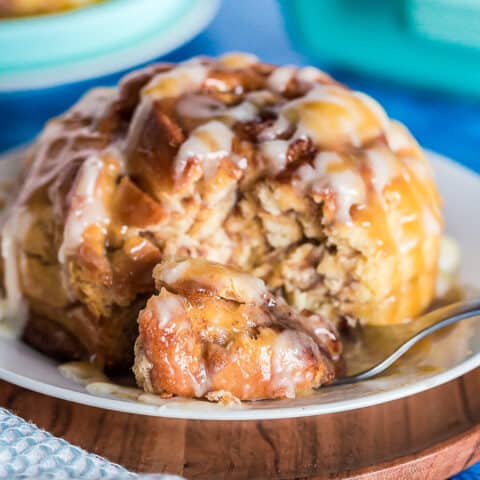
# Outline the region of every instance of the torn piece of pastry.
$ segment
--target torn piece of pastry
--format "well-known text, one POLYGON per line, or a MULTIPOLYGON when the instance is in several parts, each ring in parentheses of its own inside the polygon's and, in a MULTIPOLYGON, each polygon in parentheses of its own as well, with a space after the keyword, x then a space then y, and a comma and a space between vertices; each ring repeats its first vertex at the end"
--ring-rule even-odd
POLYGON ((201 259, 188 259, 163 263, 155 268, 154 274, 159 294, 151 297, 139 316, 139 336, 135 346, 136 356, 134 370, 138 384, 149 393, 171 393, 179 396, 215 399, 230 394, 241 400, 252 400, 276 398, 293 398, 334 380, 335 362, 340 359, 341 345, 333 325, 313 312, 300 312, 287 305, 283 299, 274 296, 267 289, 263 281, 243 272, 201 259))
POLYGON ((200 57, 178 64, 156 64, 126 76, 117 88, 93 90, 63 115, 50 121, 24 157, 25 166, 2 231, 5 288, 11 317, 23 298, 26 326, 24 338, 38 349, 67 360, 84 359, 111 368, 131 366, 137 314, 154 290, 151 272, 158 261, 171 256, 199 257, 239 268, 261 279, 279 296, 298 309, 308 309, 334 321, 391 324, 413 318, 429 305, 434 295, 442 221, 440 203, 425 155, 405 128, 389 118, 375 101, 338 83, 315 67, 277 66, 262 63, 252 55, 236 54, 215 59, 200 57))

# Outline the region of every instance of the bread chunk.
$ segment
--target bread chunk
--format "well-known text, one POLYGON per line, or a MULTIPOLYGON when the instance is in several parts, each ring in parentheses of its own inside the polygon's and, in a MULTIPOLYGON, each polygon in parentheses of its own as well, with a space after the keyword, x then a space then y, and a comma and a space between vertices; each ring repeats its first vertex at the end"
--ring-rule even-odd
POLYGON ((287 305, 285 301, 270 293, 261 279, 235 269, 201 259, 188 259, 161 263, 153 272, 160 293, 151 297, 139 316, 139 336, 135 346, 136 357, 134 370, 138 384, 149 392, 174 394, 186 397, 215 398, 215 392, 227 392, 239 400, 254 400, 274 398, 294 398, 333 380, 335 372, 334 363, 340 358, 341 346, 334 326, 318 315, 307 311, 300 312, 287 305))

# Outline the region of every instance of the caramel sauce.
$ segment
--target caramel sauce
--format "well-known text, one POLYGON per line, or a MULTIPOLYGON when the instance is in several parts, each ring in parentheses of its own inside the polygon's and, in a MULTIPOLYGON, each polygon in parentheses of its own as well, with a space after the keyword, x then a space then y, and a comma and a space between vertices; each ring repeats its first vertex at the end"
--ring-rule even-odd
MULTIPOLYGON (((364 326, 358 326, 347 334, 342 336, 343 349, 343 358, 346 366, 345 375, 352 375, 367 369, 378 363, 385 358, 407 339, 436 321, 435 317, 429 318, 420 317, 413 321, 395 325, 381 326, 368 325, 364 326)), ((469 322, 462 322, 441 330, 422 340, 410 350, 383 375, 411 373, 413 364, 418 372, 424 374, 438 373, 447 365, 449 360, 458 350, 458 342, 462 339, 468 340, 472 326, 469 322), (437 348, 441 341, 446 340, 451 344, 451 348, 437 348), (426 358, 430 359, 425 363, 426 358)), ((450 288, 442 297, 437 297, 430 307, 429 311, 463 300, 475 294, 468 289, 453 283, 450 288)))
MULTIPOLYGON (((192 402, 186 399, 178 397, 172 398, 171 394, 160 394, 146 393, 145 391, 135 387, 135 382, 132 374, 119 378, 115 377, 109 378, 100 370, 91 364, 86 362, 69 362, 58 366, 59 372, 66 378, 77 384, 84 386, 87 392, 99 396, 107 396, 125 400, 135 401, 158 407, 163 408, 173 403, 177 406, 184 406, 188 408, 192 402)), ((241 407, 240 402, 228 392, 217 391, 219 392, 212 392, 207 396, 207 400, 224 406, 233 407, 241 407)), ((194 402, 202 401, 198 399, 194 402)))

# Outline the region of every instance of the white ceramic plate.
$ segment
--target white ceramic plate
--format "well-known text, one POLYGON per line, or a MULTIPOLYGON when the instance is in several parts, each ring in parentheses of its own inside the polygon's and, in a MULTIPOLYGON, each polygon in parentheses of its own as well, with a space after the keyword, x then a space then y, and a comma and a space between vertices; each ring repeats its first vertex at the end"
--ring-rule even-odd
MULTIPOLYGON (((480 365, 480 316, 460 324, 423 345, 421 351, 401 360, 400 368, 384 376, 360 384, 322 389, 310 396, 296 400, 262 401, 227 407, 202 401, 178 399, 165 400, 158 406, 117 398, 94 395, 87 392, 84 387, 65 378, 59 373, 56 363, 15 339, 0 338, 0 378, 23 387, 48 395, 79 403, 117 411, 147 415, 178 418, 223 420, 284 418, 324 414, 360 408, 401 398, 434 387, 458 377, 480 365)), ((435 170, 439 187, 444 199, 444 208, 448 232, 458 240, 462 255, 460 282, 480 289, 480 256, 478 252, 480 237, 480 177, 444 157, 431 153, 430 157, 435 170)), ((5 162, 0 162, 0 179, 11 174, 12 166, 5 162)))

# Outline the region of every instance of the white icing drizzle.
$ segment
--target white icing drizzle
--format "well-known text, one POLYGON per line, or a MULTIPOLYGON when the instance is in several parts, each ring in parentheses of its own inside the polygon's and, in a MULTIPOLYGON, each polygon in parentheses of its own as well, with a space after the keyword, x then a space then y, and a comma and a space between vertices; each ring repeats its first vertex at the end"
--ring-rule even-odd
POLYGON ((453 275, 459 267, 461 258, 460 249, 458 242, 452 237, 445 234, 441 239, 438 266, 440 272, 446 274, 453 275))
POLYGON ((275 175, 281 171, 286 167, 287 161, 287 153, 290 145, 290 141, 284 140, 270 140, 260 144, 260 150, 264 156, 266 160, 266 165, 267 169, 271 174, 275 175))
POLYGON ((117 90, 116 88, 98 87, 89 91, 79 100, 74 104, 69 113, 73 113, 74 112, 79 114, 83 117, 90 118, 99 118, 104 112, 107 105, 115 98, 117 90))
MULTIPOLYGON (((77 384, 85 386, 86 391, 93 395, 107 396, 139 402, 159 407, 159 410, 172 406, 177 408, 183 406, 187 408, 192 408, 193 404, 196 408, 199 408, 198 400, 192 400, 180 397, 173 397, 157 395, 152 393, 147 393, 139 388, 129 387, 113 382, 106 377, 103 372, 91 364, 84 362, 71 362, 60 365, 58 368, 59 372, 66 378, 77 384)), ((206 396, 207 400, 218 403, 222 406, 226 406, 239 408, 242 405, 232 397, 230 403, 228 400, 230 396, 227 392, 218 391, 206 396), (228 398, 216 398, 222 396, 223 393, 228 398)))
POLYGON ((270 381, 272 376, 272 371, 271 350, 269 345, 262 345, 260 349, 258 356, 259 369, 261 373, 262 381, 270 381))
MULTIPOLYGON (((387 141, 391 150, 401 155, 403 164, 407 167, 403 175, 408 182, 411 175, 423 182, 431 182, 435 176, 431 165, 425 158, 420 148, 405 127, 400 123, 396 121, 391 121, 387 130, 387 141)), ((437 236, 442 230, 441 219, 434 213, 435 209, 433 204, 423 206, 420 219, 421 221, 426 235, 437 236)))
POLYGON ((390 121, 386 129, 386 135, 388 144, 392 151, 399 152, 406 149, 407 150, 411 149, 414 144, 410 136, 403 125, 396 121, 390 121))
POLYGON ((404 125, 396 121, 390 121, 386 133, 388 145, 393 152, 402 154, 402 159, 418 179, 423 180, 430 180, 434 178, 434 173, 430 163, 425 159, 421 150, 404 125))
POLYGON ((408 167, 415 176, 419 179, 425 181, 432 180, 434 177, 434 173, 431 165, 426 159, 422 158, 414 157, 408 155, 403 157, 403 160, 408 167))
POLYGON ((101 188, 98 185, 101 174, 105 167, 104 161, 98 156, 91 156, 82 165, 77 176, 71 201, 71 205, 65 223, 63 239, 61 246, 58 253, 58 259, 60 263, 64 263, 67 257, 74 252, 83 242, 83 233, 90 225, 97 225, 106 231, 106 228, 110 221, 110 217, 106 211, 103 201, 101 188))
POLYGON ((400 167, 397 158, 392 155, 387 150, 381 150, 369 149, 366 153, 372 174, 372 183, 377 193, 382 194, 385 187, 395 178, 401 175, 400 167))
POLYGON ((390 121, 381 105, 371 97, 362 92, 353 92, 353 94, 357 99, 361 100, 364 104, 376 117, 384 132, 388 132, 390 125, 390 121))
POLYGON ((128 149, 136 149, 139 139, 144 127, 147 120, 149 116, 152 111, 152 101, 150 97, 144 96, 141 100, 135 111, 128 130, 126 138, 125 144, 127 148, 127 156, 132 153, 128 149))
POLYGON ((302 134, 307 135, 317 144, 321 146, 323 139, 323 132, 319 130, 304 120, 304 115, 305 107, 310 104, 330 104, 335 105, 348 113, 349 121, 340 124, 335 127, 341 129, 341 132, 348 135, 351 143, 354 147, 360 147, 362 142, 360 136, 360 132, 357 131, 356 124, 365 113, 355 104, 355 99, 360 100, 376 117, 380 127, 385 128, 388 124, 388 120, 385 114, 381 108, 376 102, 365 95, 354 93, 335 85, 316 85, 303 97, 286 103, 282 108, 279 115, 279 119, 283 116, 296 112, 299 118, 298 119, 296 138, 302 134))
POLYGON ((28 215, 28 212, 22 208, 13 207, 12 212, 9 212, 9 216, 2 229, 1 247, 4 266, 4 281, 6 293, 6 298, 2 301, 1 318, 5 325, 4 332, 7 332, 13 336, 20 336, 27 318, 27 307, 23 297, 20 285, 18 266, 18 229, 22 216, 28 215))
POLYGON ((221 160, 231 154, 233 136, 233 132, 224 123, 217 121, 211 121, 200 126, 193 130, 189 137, 181 146, 175 159, 174 172, 176 178, 180 178, 186 167, 188 160, 195 157, 201 164, 204 175, 207 180, 213 176, 217 169, 221 160))
POLYGON ((155 270, 154 274, 154 278, 157 278, 161 281, 168 285, 173 284, 184 278, 190 267, 190 263, 188 260, 175 262, 175 261, 160 264, 155 270))
POLYGON ((292 79, 295 79, 301 82, 309 84, 314 84, 322 81, 330 80, 330 77, 316 67, 309 66, 300 68, 290 65, 286 65, 275 69, 270 75, 267 81, 267 85, 272 89, 280 93, 284 92, 292 79))
POLYGON ((239 68, 243 68, 259 63, 258 57, 252 54, 245 53, 241 52, 230 52, 223 55, 219 58, 219 63, 225 67, 235 69, 239 68))
POLYGON ((154 297, 149 305, 154 309, 156 318, 161 329, 165 329, 170 325, 172 321, 175 321, 177 330, 179 327, 178 320, 183 318, 186 312, 184 303, 181 296, 173 295, 158 297, 154 297))
POLYGON ((398 250, 402 255, 406 255, 413 250, 418 246, 420 240, 417 236, 413 236, 398 242, 397 241, 398 250))
POLYGON ((360 205, 365 203, 366 199, 366 190, 364 182, 361 176, 353 170, 348 169, 341 172, 329 173, 328 176, 328 181, 336 193, 337 217, 340 222, 346 224, 351 224, 350 210, 353 205, 360 205))
POLYGON ((94 395, 119 397, 120 398, 130 400, 137 401, 144 392, 138 388, 132 387, 128 387, 109 382, 103 382, 99 381, 86 384, 85 389, 90 393, 94 395))
POLYGON ((329 78, 326 74, 317 68, 310 66, 300 68, 296 74, 296 79, 302 82, 309 83, 313 83, 329 78))
POLYGON ((187 280, 193 280, 200 285, 210 288, 218 294, 218 296, 244 303, 251 303, 259 305, 265 304, 268 296, 268 291, 265 284, 262 280, 247 273, 231 269, 219 264, 208 262, 202 259, 190 259, 178 261, 168 261, 156 267, 154 273, 154 277, 168 286, 169 285, 175 288, 175 284, 187 280))
POLYGON ((227 109, 223 103, 207 95, 191 95, 179 99, 176 108, 177 112, 181 115, 188 117, 199 119, 207 118, 208 119, 216 117, 224 116, 227 109))
POLYGON ((168 71, 160 73, 154 76, 146 86, 142 89, 142 95, 148 95, 155 100, 159 100, 163 98, 179 96, 185 93, 199 89, 209 73, 209 67, 203 64, 200 59, 193 59, 183 63, 168 71))
MULTIPOLYGON (((322 146, 323 141, 323 133, 309 123, 311 122, 305 122, 303 113, 307 105, 318 103, 328 103, 336 105, 347 111, 354 120, 356 116, 363 114, 360 112, 356 112, 352 104, 351 93, 340 87, 333 85, 316 85, 304 96, 286 103, 282 107, 279 112, 278 117, 272 126, 262 132, 260 136, 260 141, 272 140, 285 133, 292 127, 288 117, 293 114, 297 119, 296 130, 291 140, 292 141, 302 137, 310 137, 316 145, 322 146)), ((355 128, 355 121, 339 125, 343 132, 349 135, 351 144, 358 147, 362 144, 358 133, 355 128)))
POLYGON ((350 208, 354 205, 360 205, 365 203, 366 199, 366 187, 363 179, 359 173, 352 169, 347 167, 343 168, 341 158, 337 153, 331 152, 319 152, 314 160, 313 165, 305 164, 300 167, 297 171, 294 180, 294 186, 298 188, 305 193, 309 191, 314 194, 320 194, 331 188, 335 194, 336 210, 336 218, 342 223, 347 224, 351 224, 350 208))
MULTIPOLYGON (((352 118, 359 114, 353 109, 349 97, 350 93, 339 87, 330 85, 318 85, 310 90, 308 94, 301 98, 288 103, 283 108, 282 114, 286 114, 289 111, 297 111, 299 114, 296 137, 303 134, 310 137, 316 144, 321 145, 323 142, 323 133, 309 123, 305 121, 302 114, 307 104, 323 103, 326 104, 333 104, 340 107, 349 113, 352 118)), ((348 134, 350 138, 350 142, 353 146, 358 147, 362 144, 358 133, 352 123, 354 122, 349 122, 341 125, 343 132, 348 134)))
POLYGON ((429 207, 425 206, 423 209, 422 217, 422 221, 425 231, 426 235, 436 236, 440 234, 442 229, 441 224, 434 215, 429 207))
POLYGON ((281 93, 285 90, 289 82, 294 78, 297 71, 297 67, 290 65, 280 67, 276 68, 269 76, 267 80, 267 85, 273 90, 281 93))
POLYGON ((229 108, 227 111, 227 115, 232 118, 238 121, 243 122, 254 120, 258 115, 258 110, 255 105, 247 101, 241 103, 234 107, 229 108))
POLYGON ((318 359, 319 355, 318 347, 309 336, 301 332, 286 329, 278 334, 272 347, 272 376, 271 380, 273 389, 278 391, 282 391, 287 398, 295 398, 296 394, 296 385, 306 380, 312 380, 306 377, 310 372, 303 373, 304 369, 304 353, 306 349, 310 350, 318 359))
MULTIPOLYGON (((124 386, 111 382, 100 369, 89 363, 85 362, 69 362, 58 366, 59 372, 66 378, 77 384, 85 386, 86 391, 94 395, 111 396, 131 400, 140 400, 141 395, 145 395, 144 391, 137 388, 124 386)), ((161 398, 153 394, 149 394, 152 399, 157 397, 160 402, 161 398)))
POLYGON ((177 104, 176 108, 179 114, 192 118, 207 119, 212 119, 220 117, 242 122, 249 121, 256 119, 258 115, 258 109, 252 102, 245 101, 233 107, 228 108, 221 102, 206 95, 192 95, 180 99, 177 104))
POLYGON ((275 140, 278 136, 282 135, 290 129, 291 125, 289 121, 285 116, 280 113, 280 114, 273 124, 273 125, 266 129, 261 132, 258 139, 262 142, 271 140, 275 140))
MULTIPOLYGON (((24 204, 33 192, 52 181, 69 164, 69 156, 85 157, 98 154, 97 149, 89 144, 79 150, 74 148, 75 140, 83 136, 93 139, 100 138, 99 134, 89 126, 81 125, 72 128, 65 125, 61 117, 49 121, 33 146, 33 153, 34 159, 25 182, 17 199, 17 204, 24 204), (56 156, 51 156, 51 146, 60 139, 64 140, 64 145, 56 156)), ((115 89, 104 89, 98 88, 89 92, 82 97, 63 118, 71 118, 77 115, 90 119, 98 118, 110 107, 115 97, 115 89)), ((61 211, 54 211, 54 214, 63 215, 61 211)))
POLYGON ((302 109, 306 104, 314 102, 327 103, 331 103, 345 108, 346 109, 350 110, 351 106, 350 102, 352 94, 350 91, 336 85, 315 85, 307 94, 300 98, 290 101, 284 106, 282 110, 285 111, 297 108, 298 109, 302 109))
MULTIPOLYGON (((305 122, 304 115, 306 105, 318 103, 334 104, 347 112, 352 119, 339 124, 336 128, 340 128, 342 133, 347 134, 352 146, 360 147, 362 143, 361 133, 357 129, 358 120, 364 113, 358 101, 372 113, 377 120, 380 128, 386 130, 391 127, 388 118, 379 104, 369 97, 361 93, 349 91, 335 85, 325 85, 317 84, 304 97, 285 103, 281 108, 273 125, 262 132, 259 137, 260 143, 259 148, 264 157, 269 174, 275 175, 286 167, 287 153, 290 145, 299 138, 311 138, 315 145, 321 146, 323 141, 323 130, 317 128, 310 118, 305 122), (278 136, 285 134, 292 127, 289 118, 296 118, 295 131, 289 140, 279 140, 278 136)), ((312 192, 319 192, 326 188, 331 188, 336 192, 337 218, 340 222, 352 223, 349 212, 352 205, 364 203, 366 196, 366 186, 361 176, 352 169, 346 168, 331 170, 330 165, 341 160, 333 154, 322 152, 315 159, 314 166, 304 165, 298 170, 296 184, 303 190, 310 188, 312 192)), ((401 174, 396 160, 386 152, 370 151, 368 156, 373 175, 373 181, 376 189, 379 193, 395 176, 401 174)), ((305 81, 312 81, 325 75, 319 70, 306 68, 296 73, 305 81)), ((288 74, 295 75, 290 66, 276 76, 271 76, 277 88, 281 89, 281 80, 286 81, 288 74)))
POLYGON ((333 341, 337 341, 337 335, 329 328, 324 325, 324 321, 317 315, 313 315, 308 319, 311 324, 312 322, 312 331, 317 338, 327 337, 333 341), (321 322, 323 325, 316 325, 315 322, 321 322))
POLYGON ((72 361, 59 365, 58 368, 59 372, 66 378, 73 381, 78 384, 85 385, 95 382, 106 382, 108 379, 101 370, 92 364, 85 362, 72 361))

